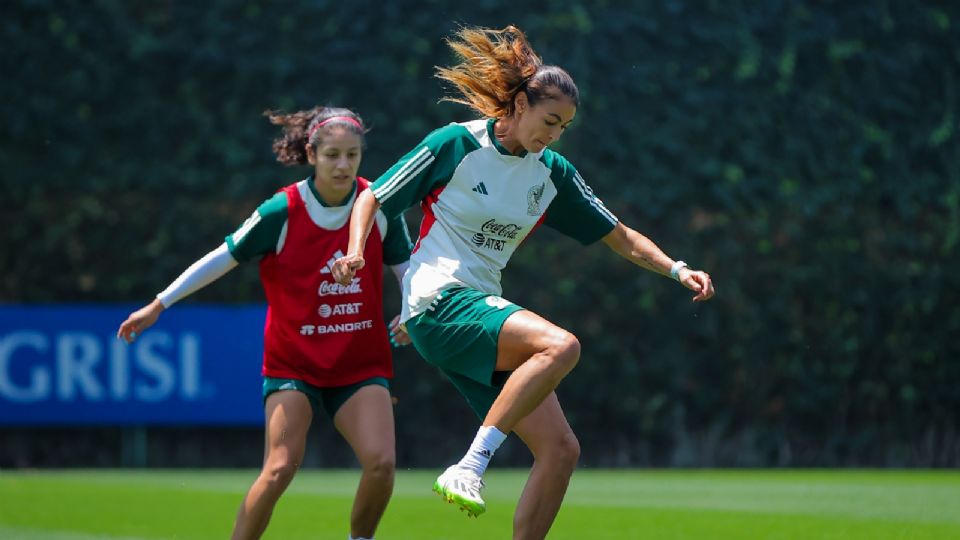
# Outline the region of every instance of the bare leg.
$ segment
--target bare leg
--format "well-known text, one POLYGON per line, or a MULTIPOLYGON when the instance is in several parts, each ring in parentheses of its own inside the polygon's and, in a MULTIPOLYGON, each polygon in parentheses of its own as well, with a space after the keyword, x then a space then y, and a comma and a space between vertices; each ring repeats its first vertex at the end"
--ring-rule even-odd
POLYGON ((575 366, 579 359, 580 347, 578 340, 570 333, 529 311, 518 311, 508 317, 502 327, 498 339, 496 370, 513 371, 491 406, 474 441, 461 461, 448 469, 437 479, 434 490, 449 502, 453 502, 473 516, 485 512, 485 504, 480 495, 482 484, 480 478, 503 437, 523 423, 526 428, 521 436, 534 453, 536 460, 529 481, 518 507, 516 538, 542 538, 550 528, 561 503, 579 451, 572 450, 577 444, 553 393, 558 384, 575 366), (542 426, 532 424, 525 419, 536 411, 534 422, 545 422, 542 426), (544 441, 558 445, 557 449, 546 448, 544 441))
POLYGON ((502 433, 509 433, 519 421, 536 409, 553 391, 564 377, 574 368, 579 358, 580 344, 574 335, 529 311, 518 311, 510 316, 503 325, 499 337, 496 370, 501 371, 513 371, 483 421, 483 426, 496 426, 502 433))
POLYGON ((555 393, 551 393, 543 403, 515 426, 514 431, 524 442, 534 455, 535 461, 516 509, 514 519, 514 540, 539 540, 545 538, 558 512, 580 454, 580 446, 563 413, 555 393))
POLYGON ((362 474, 355 497, 351 517, 351 534, 355 537, 372 538, 391 496, 394 482, 395 460, 395 443, 393 409, 389 391, 380 385, 369 385, 359 389, 336 413, 334 421, 337 428, 353 449, 362 467, 362 474))
POLYGON ((298 391, 278 391, 268 396, 265 407, 266 424, 265 437, 265 448, 263 469, 243 500, 237 515, 232 536, 233 540, 260 538, 266 528, 276 503, 293 478, 302 461, 305 450, 307 433, 312 419, 312 411, 308 398, 298 391))

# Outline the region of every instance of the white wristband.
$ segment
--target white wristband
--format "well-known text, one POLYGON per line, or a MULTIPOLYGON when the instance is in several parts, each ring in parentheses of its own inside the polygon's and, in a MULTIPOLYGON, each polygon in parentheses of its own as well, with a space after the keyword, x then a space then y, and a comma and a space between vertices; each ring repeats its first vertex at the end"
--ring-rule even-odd
POLYGON ((677 260, 679 261, 674 262, 670 269, 670 275, 672 279, 679 281, 679 271, 683 268, 688 267, 687 263, 681 260, 677 260))

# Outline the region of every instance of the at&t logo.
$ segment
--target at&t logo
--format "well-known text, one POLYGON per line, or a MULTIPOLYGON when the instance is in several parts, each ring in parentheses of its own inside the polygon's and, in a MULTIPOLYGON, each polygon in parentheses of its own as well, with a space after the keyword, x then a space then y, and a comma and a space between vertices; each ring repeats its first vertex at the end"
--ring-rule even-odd
POLYGON ((350 315, 359 314, 363 303, 361 302, 351 303, 337 304, 332 306, 328 304, 323 304, 318 308, 318 313, 321 317, 326 318, 338 315, 350 315))

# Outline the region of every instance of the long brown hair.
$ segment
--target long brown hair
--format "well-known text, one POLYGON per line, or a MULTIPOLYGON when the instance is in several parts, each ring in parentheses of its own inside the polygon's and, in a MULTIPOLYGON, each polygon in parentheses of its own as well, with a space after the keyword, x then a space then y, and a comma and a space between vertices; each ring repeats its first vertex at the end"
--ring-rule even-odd
POLYGON ((477 27, 463 27, 445 41, 457 57, 458 63, 451 67, 436 67, 436 76, 454 86, 459 95, 445 97, 441 100, 464 104, 484 116, 498 118, 512 115, 514 111, 514 96, 521 91, 526 93, 531 106, 543 99, 557 99, 562 95, 571 99, 575 106, 579 106, 579 92, 571 76, 560 67, 549 65, 544 65, 521 30, 512 25, 500 30, 477 27))
POLYGON ((263 112, 272 124, 282 126, 283 131, 281 136, 274 140, 272 148, 277 157, 277 161, 285 165, 304 165, 308 163, 306 149, 308 143, 316 148, 329 127, 336 126, 346 128, 359 136, 364 149, 366 145, 365 134, 368 130, 360 116, 349 109, 343 108, 318 106, 311 109, 286 114, 270 110, 263 112))

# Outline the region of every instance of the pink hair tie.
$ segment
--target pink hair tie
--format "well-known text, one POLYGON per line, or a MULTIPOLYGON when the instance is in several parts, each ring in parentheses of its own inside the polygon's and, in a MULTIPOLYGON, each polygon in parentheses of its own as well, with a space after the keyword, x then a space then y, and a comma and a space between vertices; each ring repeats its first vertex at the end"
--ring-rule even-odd
POLYGON ((334 121, 345 121, 353 125, 362 130, 362 125, 356 119, 346 116, 333 116, 322 121, 316 124, 311 130, 308 136, 308 141, 311 139, 317 130, 325 125, 334 121))

